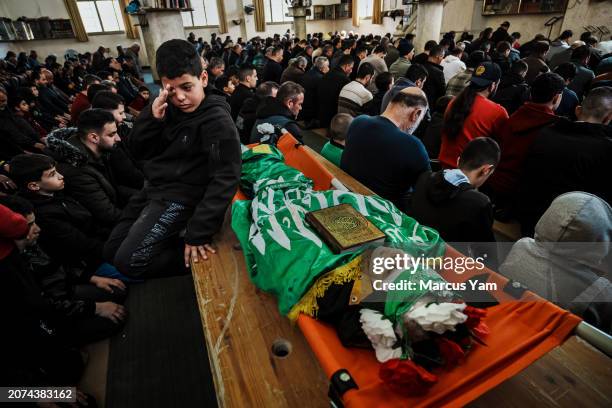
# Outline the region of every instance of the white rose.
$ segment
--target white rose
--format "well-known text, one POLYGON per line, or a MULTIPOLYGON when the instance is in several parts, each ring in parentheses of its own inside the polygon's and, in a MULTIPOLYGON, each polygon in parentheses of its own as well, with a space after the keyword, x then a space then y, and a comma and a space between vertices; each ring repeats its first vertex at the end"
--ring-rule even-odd
POLYGON ((384 318, 382 314, 376 311, 368 309, 362 309, 360 312, 360 320, 362 328, 375 349, 377 360, 382 363, 394 358, 399 358, 402 354, 401 347, 392 348, 397 342, 397 338, 394 332, 392 324, 389 320, 384 318))
POLYGON ((427 305, 422 302, 417 302, 408 312, 404 313, 403 318, 404 322, 410 326, 410 323, 417 323, 423 330, 434 332, 438 334, 443 334, 446 330, 454 331, 456 325, 463 323, 467 320, 467 316, 462 312, 466 305, 463 303, 432 303, 427 305))

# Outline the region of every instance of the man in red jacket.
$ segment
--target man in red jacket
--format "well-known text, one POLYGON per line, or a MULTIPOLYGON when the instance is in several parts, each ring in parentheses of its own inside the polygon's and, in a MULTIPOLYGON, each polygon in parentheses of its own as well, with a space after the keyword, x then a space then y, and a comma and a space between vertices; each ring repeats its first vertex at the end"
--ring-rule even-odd
POLYGON ((489 179, 483 190, 488 193, 498 207, 511 207, 514 197, 518 190, 518 186, 523 167, 524 160, 530 147, 542 128, 554 124, 558 119, 554 112, 561 102, 563 90, 565 86, 563 78, 554 73, 547 73, 539 76, 534 80, 531 90, 531 100, 520 107, 516 112, 511 115, 499 137, 501 152, 500 162, 495 172, 489 179))
POLYGON ((89 109, 92 105, 87 96, 87 91, 90 85, 94 84, 98 84, 102 81, 98 76, 92 75, 86 75, 84 78, 83 87, 82 91, 77 94, 71 106, 70 112, 72 123, 76 125, 78 123, 79 115, 85 110, 89 109))

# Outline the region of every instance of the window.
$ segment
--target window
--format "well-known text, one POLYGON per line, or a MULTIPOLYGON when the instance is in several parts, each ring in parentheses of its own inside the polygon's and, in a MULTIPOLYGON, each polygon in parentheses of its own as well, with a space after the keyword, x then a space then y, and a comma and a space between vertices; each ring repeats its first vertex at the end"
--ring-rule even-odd
POLYGON ((219 26, 219 18, 217 4, 217 0, 191 0, 191 7, 194 11, 181 12, 184 27, 219 26))
POLYGON ((264 0, 264 8, 266 20, 266 23, 274 23, 293 22, 293 17, 287 17, 286 14, 288 11, 288 6, 284 0, 264 0))
POLYGON ((86 33, 98 33, 124 31, 125 29, 123 18, 121 14, 121 9, 118 0, 78 0, 77 5, 86 33))
POLYGON ((372 18, 373 0, 359 0, 358 2, 359 16, 361 19, 366 18, 372 18))
POLYGON ((402 8, 402 5, 401 0, 385 0, 383 4, 383 10, 393 10, 402 8))

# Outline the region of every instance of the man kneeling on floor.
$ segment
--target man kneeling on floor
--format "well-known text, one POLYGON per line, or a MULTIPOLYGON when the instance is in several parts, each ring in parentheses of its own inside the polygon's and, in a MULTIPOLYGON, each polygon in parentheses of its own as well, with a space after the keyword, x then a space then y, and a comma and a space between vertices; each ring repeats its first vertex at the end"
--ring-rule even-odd
POLYGON ((492 231, 493 219, 493 207, 488 197, 477 190, 492 174, 499 162, 500 156, 500 148, 492 138, 480 137, 469 142, 459 157, 456 169, 422 173, 417 181, 412 199, 411 216, 421 223, 437 230, 442 238, 448 242, 452 242, 458 250, 472 257, 483 257, 488 266, 497 267, 497 251, 494 244, 495 238, 492 231))
POLYGON ((203 86, 208 74, 202 70, 200 59, 193 46, 184 40, 169 40, 159 47, 156 54, 157 68, 163 87, 158 97, 142 111, 135 123, 130 146, 136 159, 147 161, 144 167, 146 181, 143 190, 132 198, 105 246, 105 257, 123 273, 131 277, 148 278, 184 273, 190 262, 205 260, 215 251, 211 245, 213 236, 220 228, 227 208, 237 189, 241 168, 241 150, 236 128, 231 118, 229 106, 223 96, 205 95, 203 86))

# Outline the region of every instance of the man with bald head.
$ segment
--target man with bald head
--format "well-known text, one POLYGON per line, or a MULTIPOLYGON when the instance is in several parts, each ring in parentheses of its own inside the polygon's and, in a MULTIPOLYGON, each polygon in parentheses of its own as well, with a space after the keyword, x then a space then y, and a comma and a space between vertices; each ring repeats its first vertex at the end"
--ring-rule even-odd
POLYGON ((422 172, 430 170, 428 155, 422 142, 412 134, 418 127, 428 108, 427 96, 420 88, 410 87, 404 89, 392 98, 385 111, 379 116, 362 115, 355 118, 349 128, 345 147, 341 161, 341 168, 371 189, 380 196, 391 201, 402 211, 408 212, 411 194, 417 179, 422 172))

